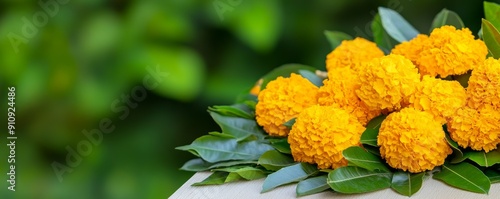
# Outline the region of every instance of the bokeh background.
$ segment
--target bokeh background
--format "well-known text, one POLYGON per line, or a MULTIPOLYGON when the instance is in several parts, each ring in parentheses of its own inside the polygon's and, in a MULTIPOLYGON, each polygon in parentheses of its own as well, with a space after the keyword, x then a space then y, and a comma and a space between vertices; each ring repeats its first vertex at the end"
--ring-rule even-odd
POLYGON ((481 1, 387 0, 328 0, 306 1, 266 0, 173 0, 154 1, 42 0, 38 1, 18 0, 1 0, 0 6, 0 121, 7 121, 7 86, 16 86, 16 130, 18 138, 16 145, 16 158, 17 184, 15 193, 7 190, 8 155, 6 122, 1 122, 0 149, 0 198, 82 199, 93 198, 119 199, 166 198, 182 185, 193 173, 179 170, 183 163, 195 156, 185 152, 176 151, 174 147, 188 144, 196 138, 210 131, 220 130, 206 112, 207 106, 231 103, 239 93, 247 91, 258 78, 275 67, 288 63, 300 63, 323 69, 325 56, 331 49, 323 34, 323 30, 339 30, 351 35, 371 38, 370 22, 378 6, 385 6, 398 11, 421 32, 427 33, 434 15, 444 8, 457 12, 475 34, 479 29, 483 13, 481 1), (65 165, 69 147, 75 149, 82 140, 88 140, 81 131, 96 129, 103 118, 109 118, 115 127, 113 132, 103 135, 102 143, 92 146, 88 155, 59 181, 51 165, 55 161, 65 165), (142 79, 148 75, 148 67, 169 73, 156 88, 147 91, 144 100, 129 102, 138 106, 131 107, 122 97, 130 95, 143 85, 142 79), (118 107, 128 107, 130 113, 121 119, 123 112, 114 110, 118 107), (213 3, 226 11, 219 14, 213 3), (48 8, 39 3, 53 2, 48 8), (33 22, 31 29, 24 27, 33 22))

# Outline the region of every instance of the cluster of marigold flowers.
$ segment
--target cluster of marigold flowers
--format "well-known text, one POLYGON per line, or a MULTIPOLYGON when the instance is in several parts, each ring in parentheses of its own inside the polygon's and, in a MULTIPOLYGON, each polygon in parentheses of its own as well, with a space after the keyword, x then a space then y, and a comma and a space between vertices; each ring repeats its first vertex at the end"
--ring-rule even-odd
POLYGON ((343 42, 326 57, 327 77, 319 88, 300 75, 292 74, 288 78, 280 77, 268 83, 262 91, 257 87, 251 91, 259 97, 256 107, 256 120, 270 136, 287 137, 295 161, 317 164, 320 169, 346 167, 347 162, 342 155, 342 151, 351 146, 361 146, 360 138, 370 120, 381 114, 388 115, 380 127, 377 143, 380 147, 381 156, 391 167, 415 173, 432 169, 443 164, 445 159, 452 151, 446 140, 442 125, 447 124, 450 137, 463 147, 487 151, 495 149, 500 142, 500 61, 492 58, 487 58, 487 48, 483 40, 475 39, 469 28, 457 29, 451 26, 443 26, 432 31, 430 35, 420 35, 409 41, 399 44, 386 56, 373 42, 360 38, 343 42), (463 74, 472 71, 467 90, 458 82, 449 77, 463 74), (296 121, 291 129, 283 124, 295 117, 296 121))

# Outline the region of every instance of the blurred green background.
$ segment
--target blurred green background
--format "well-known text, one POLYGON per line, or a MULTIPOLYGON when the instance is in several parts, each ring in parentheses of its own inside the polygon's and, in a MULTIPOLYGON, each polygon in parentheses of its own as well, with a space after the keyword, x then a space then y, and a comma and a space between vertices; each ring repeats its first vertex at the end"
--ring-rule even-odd
MULTIPOLYGON (((249 89, 258 78, 275 67, 287 63, 300 63, 324 69, 324 58, 331 49, 323 34, 323 30, 338 30, 354 35, 370 38, 369 24, 378 6, 385 6, 398 11, 421 32, 427 33, 434 16, 444 7, 457 12, 475 34, 479 29, 482 15, 482 1, 380 0, 329 0, 307 1, 263 0, 182 0, 152 1, 43 0, 39 1, 17 0, 1 0, 0 5, 0 91, 1 121, 7 120, 7 86, 16 86, 16 130, 18 138, 16 142, 16 192, 7 191, 8 154, 7 133, 0 135, 0 169, 1 177, 0 198, 28 198, 57 199, 104 198, 108 199, 167 198, 194 173, 178 170, 184 162, 194 157, 186 152, 176 151, 174 147, 188 144, 197 137, 218 129, 205 110, 210 105, 230 104, 238 94, 249 89), (100 120, 109 118, 115 127, 111 133, 103 135, 102 142, 91 146, 90 152, 69 172, 64 173, 60 183, 51 165, 54 161, 66 165, 67 148, 77 149, 78 144, 89 139, 81 131, 99 128, 100 120), (144 88, 143 79, 149 75, 148 69, 157 69, 169 75, 163 77, 157 87, 141 94, 138 89, 144 88), (127 101, 129 95, 137 95, 145 99, 127 101)), ((6 132, 8 122, 1 122, 2 132, 6 132)))

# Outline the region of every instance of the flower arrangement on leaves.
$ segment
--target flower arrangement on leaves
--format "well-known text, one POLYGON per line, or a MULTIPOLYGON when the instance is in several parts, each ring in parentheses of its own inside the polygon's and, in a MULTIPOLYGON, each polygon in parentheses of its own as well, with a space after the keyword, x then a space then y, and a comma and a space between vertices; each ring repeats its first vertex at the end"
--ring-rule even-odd
POLYGON ((444 9, 435 17, 429 34, 419 33, 395 11, 381 7, 372 24, 374 32, 374 42, 361 38, 353 38, 342 32, 325 32, 334 49, 326 57, 326 73, 311 67, 298 64, 289 64, 276 68, 257 82, 248 95, 240 96, 234 105, 209 107, 209 113, 221 128, 221 132, 212 132, 197 139, 192 144, 176 148, 190 152, 199 157, 186 163, 181 169, 191 171, 213 171, 212 175, 195 185, 221 184, 239 180, 252 180, 265 178, 261 192, 266 192, 282 185, 298 182, 296 195, 300 196, 331 190, 341 193, 362 193, 391 188, 402 195, 411 196, 419 190, 425 178, 429 176, 455 187, 473 192, 487 194, 492 183, 500 182, 500 85, 500 15, 495 14, 500 8, 499 4, 484 2, 485 15, 478 39, 464 26, 457 13, 444 9))

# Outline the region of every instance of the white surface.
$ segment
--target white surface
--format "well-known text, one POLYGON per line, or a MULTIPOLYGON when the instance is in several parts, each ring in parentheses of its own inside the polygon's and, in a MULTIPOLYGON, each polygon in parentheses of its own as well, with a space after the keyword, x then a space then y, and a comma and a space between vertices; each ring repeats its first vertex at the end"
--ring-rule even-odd
MULTIPOLYGON (((222 185, 198 186, 191 186, 193 183, 202 181, 212 173, 209 172, 198 172, 185 183, 169 198, 172 199, 243 199, 247 198, 256 199, 262 198, 263 199, 275 198, 279 199, 292 198, 296 198, 295 188, 297 184, 282 186, 268 192, 260 194, 262 184, 264 179, 249 181, 234 182, 222 185)), ((493 184, 490 189, 489 195, 473 193, 454 188, 431 178, 424 180, 421 190, 411 197, 411 199, 437 199, 450 198, 454 199, 465 198, 477 199, 490 198, 500 198, 500 184, 493 184)), ((375 192, 363 194, 346 195, 332 192, 332 191, 323 192, 318 194, 300 197, 302 199, 316 198, 315 199, 331 198, 352 199, 356 198, 385 199, 408 199, 408 197, 400 195, 389 188, 375 192)))

